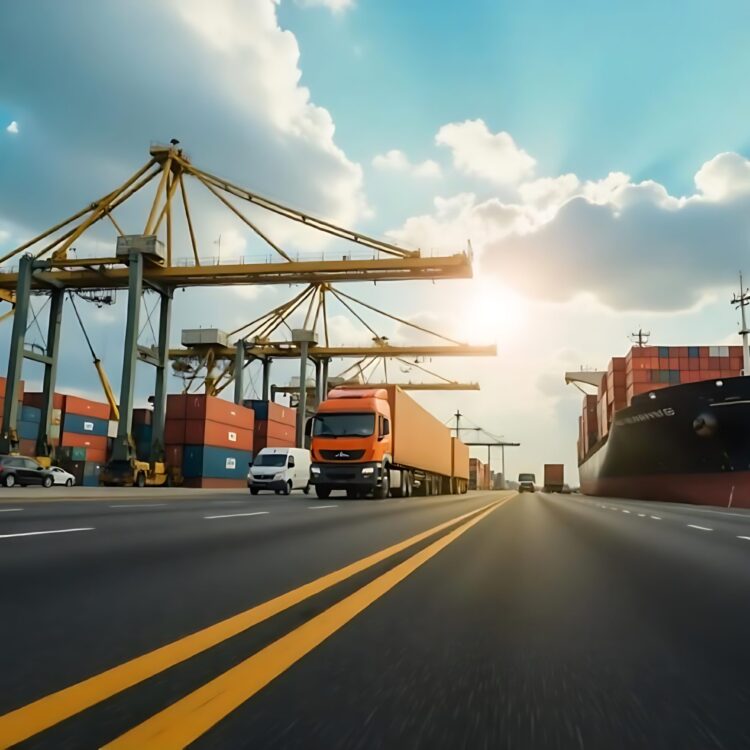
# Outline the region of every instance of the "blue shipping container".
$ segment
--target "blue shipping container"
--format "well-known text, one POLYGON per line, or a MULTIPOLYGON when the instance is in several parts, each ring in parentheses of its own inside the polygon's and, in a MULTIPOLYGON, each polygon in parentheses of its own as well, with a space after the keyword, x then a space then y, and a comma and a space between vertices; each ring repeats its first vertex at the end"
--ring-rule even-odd
POLYGON ((37 440, 40 424, 37 422, 33 422, 19 421, 17 424, 20 438, 26 440, 37 440))
POLYGON ((63 422, 63 432, 69 432, 79 434, 102 436, 106 437, 108 433, 108 421, 101 419, 92 417, 66 413, 63 422))
POLYGON ((267 421, 268 417, 268 402, 263 400, 244 400, 243 405, 247 408, 252 409, 255 413, 255 420, 267 421))
POLYGON ((34 406, 22 405, 20 411, 20 421, 29 422, 40 423, 41 419, 41 409, 34 406))
POLYGON ((184 478, 213 478, 242 479, 247 476, 249 462, 252 460, 253 452, 209 446, 186 446, 184 447, 182 471, 184 478))

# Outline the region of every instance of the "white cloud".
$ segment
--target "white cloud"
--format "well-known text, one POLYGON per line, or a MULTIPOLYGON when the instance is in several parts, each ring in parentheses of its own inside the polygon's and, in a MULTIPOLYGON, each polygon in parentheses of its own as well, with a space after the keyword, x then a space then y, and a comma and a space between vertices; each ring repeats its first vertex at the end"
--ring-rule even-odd
POLYGON ((459 171, 500 184, 514 184, 530 176, 533 172, 536 162, 530 155, 516 145, 512 137, 506 132, 491 133, 482 119, 447 124, 441 127, 434 140, 437 144, 449 147, 452 151, 453 163, 459 171))
POLYGON ((397 149, 393 149, 383 154, 375 155, 371 163, 377 170, 407 173, 417 177, 430 178, 441 177, 441 169, 439 164, 433 160, 429 159, 415 164, 411 163, 406 155, 401 151, 397 149))
POLYGON ((528 296, 553 301, 571 300, 581 295, 591 295, 609 307, 624 310, 687 310, 709 295, 733 283, 736 270, 747 263, 747 239, 750 235, 750 161, 739 154, 721 154, 702 166, 695 176, 696 192, 689 196, 675 197, 660 183, 649 180, 635 183, 624 173, 614 171, 599 181, 581 181, 574 173, 522 182, 511 200, 493 198, 481 200, 471 192, 436 198, 434 213, 411 217, 389 235, 414 246, 445 252, 465 246, 468 237, 478 254, 481 271, 528 296))
POLYGON ((303 7, 324 7, 335 13, 339 13, 354 7, 354 0, 297 0, 297 4, 303 7))
POLYGON ((15 120, 10 122, 10 123, 6 128, 6 132, 13 134, 17 134, 19 133, 19 129, 17 121, 16 122, 15 120))

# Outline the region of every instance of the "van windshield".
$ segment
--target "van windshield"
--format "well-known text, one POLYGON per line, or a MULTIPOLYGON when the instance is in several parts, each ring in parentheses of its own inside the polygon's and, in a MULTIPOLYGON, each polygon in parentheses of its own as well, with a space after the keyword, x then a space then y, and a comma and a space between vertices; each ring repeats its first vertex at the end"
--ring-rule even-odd
POLYGON ((334 414, 318 414, 314 419, 313 436, 328 437, 367 437, 374 433, 375 415, 371 413, 336 413, 334 414))
POLYGON ((282 467, 286 465, 287 459, 287 455, 282 453, 266 454, 261 453, 256 458, 253 464, 255 466, 278 467, 282 467))

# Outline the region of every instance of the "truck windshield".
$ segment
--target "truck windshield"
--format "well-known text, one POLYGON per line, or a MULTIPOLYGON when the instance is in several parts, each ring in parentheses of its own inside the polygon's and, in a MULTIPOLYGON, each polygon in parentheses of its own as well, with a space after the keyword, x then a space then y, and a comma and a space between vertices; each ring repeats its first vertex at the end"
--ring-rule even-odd
POLYGON ((521 482, 534 482, 535 480, 535 475, 530 473, 521 473, 523 474, 519 474, 518 481, 521 482))
POLYGON ((375 415, 371 413, 336 413, 334 414, 318 414, 314 419, 313 436, 328 437, 367 437, 374 433, 375 415))
POLYGON ((254 466, 277 467, 282 467, 286 465, 287 458, 287 454, 259 454, 256 458, 253 464, 254 466))

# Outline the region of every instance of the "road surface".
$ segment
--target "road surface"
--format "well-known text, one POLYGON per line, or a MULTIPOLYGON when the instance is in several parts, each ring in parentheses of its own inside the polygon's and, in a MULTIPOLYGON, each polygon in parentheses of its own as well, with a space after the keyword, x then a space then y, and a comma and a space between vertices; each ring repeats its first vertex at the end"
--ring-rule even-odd
POLYGON ((499 493, 378 501, 220 493, 152 495, 122 494, 46 502, 20 492, 0 497, 0 663, 0 745, 36 748, 436 748, 750 748, 750 512, 559 495, 499 493))

